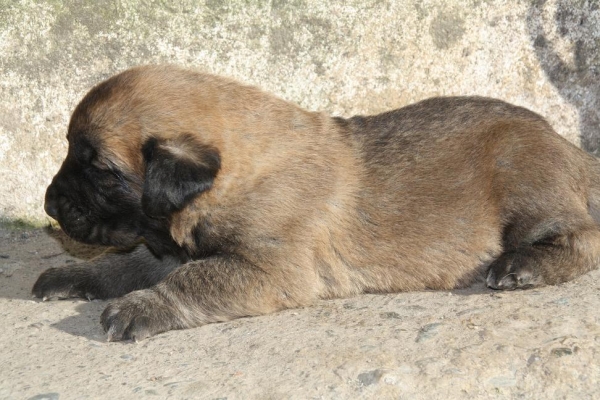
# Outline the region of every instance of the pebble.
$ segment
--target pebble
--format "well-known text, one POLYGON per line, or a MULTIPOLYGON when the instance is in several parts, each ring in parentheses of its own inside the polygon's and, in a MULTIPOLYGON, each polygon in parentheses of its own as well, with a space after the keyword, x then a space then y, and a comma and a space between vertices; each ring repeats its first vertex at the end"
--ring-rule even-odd
POLYGON ((437 329, 443 324, 441 323, 432 323, 424 326, 420 329, 417 335, 417 337, 415 341, 418 343, 431 338, 438 334, 437 329))
POLYGON ((55 392, 50 393, 40 394, 39 394, 29 398, 28 400, 58 400, 59 398, 59 394, 55 392))
POLYGON ((495 387, 510 387, 515 386, 517 382, 515 378, 511 376, 497 376, 490 379, 489 379, 488 383, 491 385, 495 387))
POLYGON ((362 373, 357 376, 357 380, 364 386, 367 386, 372 385, 378 383, 381 378, 383 375, 383 371, 378 369, 371 371, 362 373))
POLYGON ((381 318, 390 319, 401 319, 401 315, 395 312, 383 312, 385 313, 381 313, 380 316, 381 318))
POLYGON ((540 357, 536 354, 532 354, 528 359, 527 362, 527 366, 530 366, 535 363, 539 361, 540 361, 540 357))
POLYGON ((555 304, 563 305, 567 305, 569 304, 569 300, 566 298, 561 298, 554 301, 555 304))
POLYGON ((560 357, 573 354, 573 352, 570 348, 566 348, 564 347, 562 348, 557 348, 552 350, 551 353, 552 355, 556 357, 560 357))

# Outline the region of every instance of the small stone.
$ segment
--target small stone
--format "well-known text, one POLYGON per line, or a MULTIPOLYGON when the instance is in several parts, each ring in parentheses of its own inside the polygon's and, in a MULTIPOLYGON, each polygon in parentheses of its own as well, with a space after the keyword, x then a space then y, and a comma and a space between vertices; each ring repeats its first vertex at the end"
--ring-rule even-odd
POLYGON ((476 330, 480 328, 480 326, 472 321, 472 319, 469 319, 466 323, 467 328, 469 329, 476 330))
POLYGON ((555 304, 563 305, 567 305, 569 304, 569 300, 566 298, 561 298, 554 301, 555 304))
POLYGON ((380 313, 380 317, 382 318, 389 319, 401 319, 401 317, 398 313, 394 312, 383 312, 385 313, 380 313))
POLYGON ((378 369, 376 370, 375 370, 359 374, 357 378, 358 380, 363 386, 367 386, 375 384, 379 382, 379 381, 383 375, 383 371, 382 371, 378 369))
POLYGON ((527 362, 527 366, 530 366, 535 363, 539 361, 540 361, 540 357, 536 354, 532 354, 528 359, 527 362))
POLYGON ((574 354, 573 353, 573 351, 569 348, 556 348, 551 351, 551 354, 556 357, 560 357, 570 355, 574 354))
POLYGON ((28 400, 58 400, 59 398, 59 394, 55 392, 50 393, 40 394, 29 398, 28 400))
POLYGON ((511 376, 497 376, 492 378, 488 381, 492 386, 497 387, 510 387, 515 386, 517 382, 515 378, 511 376))
POLYGON ((443 324, 441 323, 431 323, 433 324, 428 324, 422 327, 419 331, 417 335, 417 337, 415 341, 418 343, 428 339, 438 334, 437 329, 443 324))

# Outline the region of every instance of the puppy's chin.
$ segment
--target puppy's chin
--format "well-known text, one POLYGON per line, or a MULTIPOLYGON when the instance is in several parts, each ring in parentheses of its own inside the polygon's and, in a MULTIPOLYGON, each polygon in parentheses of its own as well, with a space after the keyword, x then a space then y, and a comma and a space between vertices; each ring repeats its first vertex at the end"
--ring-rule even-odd
POLYGON ((140 237, 136 232, 113 227, 111 224, 101 223, 90 223, 81 218, 78 219, 58 221, 63 231, 71 238, 77 241, 91 245, 95 245, 119 247, 128 247, 133 245, 139 241, 140 237))

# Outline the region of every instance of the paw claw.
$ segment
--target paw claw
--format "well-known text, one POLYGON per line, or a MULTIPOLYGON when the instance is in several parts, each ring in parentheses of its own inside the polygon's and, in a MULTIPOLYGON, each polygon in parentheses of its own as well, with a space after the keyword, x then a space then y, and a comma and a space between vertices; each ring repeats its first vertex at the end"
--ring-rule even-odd
POLYGON ((42 273, 38 278, 32 289, 32 295, 45 301, 57 299, 80 298, 86 298, 90 300, 95 298, 102 297, 102 293, 98 292, 99 286, 95 278, 90 271, 80 267, 62 267, 60 268, 50 268, 42 273))
POLYGON ((141 290, 127 295, 110 303, 103 312, 101 318, 101 323, 107 335, 107 340, 111 341, 130 340, 138 342, 156 334, 174 328, 174 316, 165 312, 164 305, 152 290, 141 290))
POLYGON ((536 282, 534 266, 526 254, 516 253, 505 253, 491 264, 486 281, 486 285, 490 288, 500 290, 511 290, 528 288, 534 286, 536 282))
POLYGON ((513 273, 510 273, 502 278, 497 284, 497 289, 504 290, 515 290, 518 286, 518 284, 513 273))

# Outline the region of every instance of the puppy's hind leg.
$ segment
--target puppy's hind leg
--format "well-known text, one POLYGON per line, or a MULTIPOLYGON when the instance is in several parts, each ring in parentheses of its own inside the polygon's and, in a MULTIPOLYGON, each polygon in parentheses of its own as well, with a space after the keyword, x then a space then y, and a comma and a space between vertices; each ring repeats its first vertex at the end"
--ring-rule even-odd
POLYGON ((261 315, 283 309, 309 304, 313 298, 310 287, 301 271, 289 269, 284 275, 280 270, 268 271, 236 256, 222 255, 191 262, 173 271, 167 278, 151 288, 133 292, 110 303, 101 316, 101 321, 110 341, 132 339, 137 341, 164 331, 189 328, 213 322, 225 321, 241 317, 261 315))
POLYGON ((514 248, 507 251, 492 263, 486 281, 488 287, 496 289, 508 290, 538 286, 546 284, 557 284, 571 280, 597 267, 600 262, 600 232, 595 225, 591 224, 573 231, 558 234, 554 233, 532 243, 525 242, 514 248))
POLYGON ((78 297, 90 299, 105 299, 123 296, 132 291, 149 287, 157 283, 181 264, 175 257, 166 256, 159 258, 152 254, 143 243, 134 248, 127 250, 110 250, 91 260, 80 264, 48 269, 42 273, 34 285, 32 291, 34 296, 46 300, 78 297))

